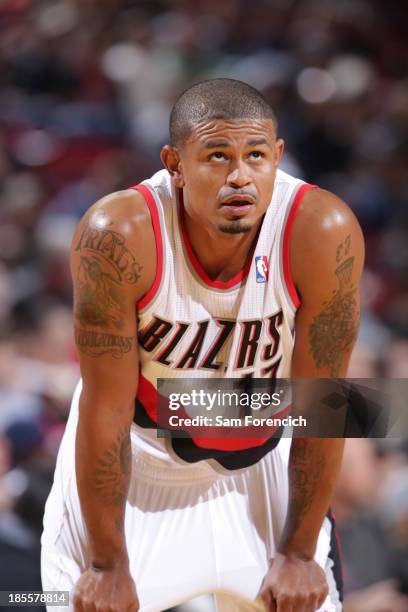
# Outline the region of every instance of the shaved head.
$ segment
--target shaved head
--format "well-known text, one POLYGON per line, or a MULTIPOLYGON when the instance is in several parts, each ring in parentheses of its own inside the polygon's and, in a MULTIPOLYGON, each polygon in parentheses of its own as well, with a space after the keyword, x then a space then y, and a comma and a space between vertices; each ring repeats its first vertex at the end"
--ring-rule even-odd
POLYGON ((222 78, 204 81, 191 87, 181 94, 173 106, 170 117, 170 136, 171 144, 176 147, 182 146, 189 136, 195 124, 208 120, 219 119, 223 120, 234 119, 252 119, 256 120, 269 119, 273 121, 276 127, 277 123, 275 115, 270 105, 261 93, 249 85, 240 81, 222 78))

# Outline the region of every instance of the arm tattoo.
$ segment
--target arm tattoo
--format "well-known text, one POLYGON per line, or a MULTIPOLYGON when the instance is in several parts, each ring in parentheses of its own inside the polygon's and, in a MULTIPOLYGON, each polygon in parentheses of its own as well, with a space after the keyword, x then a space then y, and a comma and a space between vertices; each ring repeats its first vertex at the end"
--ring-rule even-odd
POLYGON ((79 322, 84 325, 90 324, 96 326, 116 327, 118 329, 123 328, 123 321, 122 316, 125 311, 124 301, 120 291, 121 283, 110 274, 102 271, 99 260, 95 257, 87 257, 81 255, 77 276, 77 296, 75 308, 75 315, 79 322))
POLYGON ((290 495, 289 506, 290 512, 289 516, 288 531, 292 534, 296 531, 305 516, 308 512, 316 496, 316 492, 321 481, 321 477, 326 467, 326 458, 324 450, 320 449, 314 442, 303 438, 298 438, 293 442, 291 451, 289 467, 290 489, 290 495))
POLYGON ((140 277, 142 266, 137 262, 132 254, 125 245, 125 238, 117 232, 105 229, 95 229, 88 226, 83 232, 74 250, 81 252, 87 251, 101 257, 110 264, 116 276, 118 281, 131 284, 135 284, 140 277))
POLYGON ((77 346, 80 351, 93 357, 98 357, 110 353, 114 358, 118 359, 122 358, 124 354, 129 352, 132 348, 132 344, 133 338, 125 336, 111 334, 93 331, 84 330, 76 326, 74 327, 75 341, 77 346))
POLYGON ((339 263, 343 258, 349 254, 351 243, 351 235, 349 234, 344 241, 344 242, 340 243, 336 251, 336 262, 339 263))
POLYGON ((123 508, 127 495, 131 470, 131 446, 129 430, 125 429, 119 433, 119 434, 109 449, 105 450, 102 456, 97 462, 92 481, 92 485, 98 495, 101 502, 123 508))
MULTIPOLYGON (((352 345, 356 337, 358 326, 358 316, 356 294, 358 290, 352 286, 351 279, 355 257, 349 257, 338 266, 335 271, 340 286, 329 301, 324 302, 322 311, 314 317, 309 329, 309 341, 311 353, 318 368, 328 367, 332 376, 337 376, 341 368, 343 355, 352 345)), ((349 252, 349 244, 348 237, 343 245, 340 245, 337 251, 336 259, 341 259, 339 248, 344 247, 343 252, 349 252)))
MULTIPOLYGON (((142 267, 136 260, 125 244, 125 238, 117 232, 107 229, 95 229, 87 226, 84 230, 74 250, 79 252, 80 261, 76 281, 77 288, 75 306, 75 315, 78 321, 84 326, 89 325, 122 329, 124 324, 123 317, 126 311, 124 298, 121 291, 124 284, 135 284, 140 277, 142 267), (109 265, 107 272, 102 267, 102 262, 109 265)), ((102 210, 99 215, 104 215, 102 210)))

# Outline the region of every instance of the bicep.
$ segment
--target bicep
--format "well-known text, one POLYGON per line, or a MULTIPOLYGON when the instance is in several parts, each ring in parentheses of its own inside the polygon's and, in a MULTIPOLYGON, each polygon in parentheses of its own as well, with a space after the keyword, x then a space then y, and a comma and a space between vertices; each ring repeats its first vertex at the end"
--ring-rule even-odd
POLYGON ((302 262, 298 267, 299 273, 298 285, 301 301, 301 305, 296 315, 295 328, 295 345, 292 364, 292 374, 293 378, 322 377, 337 377, 346 375, 349 359, 358 333, 360 312, 360 279, 363 265, 364 253, 363 239, 359 225, 349 209, 340 207, 329 215, 320 226, 316 227, 313 238, 309 241, 305 240, 300 251, 302 262))
POLYGON ((136 291, 131 275, 125 273, 124 266, 125 262, 133 262, 134 258, 127 246, 125 238, 116 230, 98 230, 89 226, 89 221, 85 220, 80 225, 74 237, 71 260, 71 267, 74 289, 74 333, 79 355, 85 395, 90 402, 119 408, 129 405, 135 396, 137 387, 138 359, 136 338, 137 330, 136 307, 136 291), (112 240, 119 240, 119 236, 122 242, 119 249, 114 250, 112 240), (122 264, 118 265, 119 256, 122 264), (93 234, 89 235, 91 229, 93 234))

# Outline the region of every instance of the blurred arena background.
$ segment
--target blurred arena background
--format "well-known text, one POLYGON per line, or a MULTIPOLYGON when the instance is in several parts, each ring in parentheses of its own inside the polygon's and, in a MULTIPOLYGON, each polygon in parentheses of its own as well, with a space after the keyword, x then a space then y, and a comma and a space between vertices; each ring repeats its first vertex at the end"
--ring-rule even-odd
MULTIPOLYGON (((351 205, 364 229, 367 247, 367 263, 363 285, 362 330, 349 372, 351 376, 408 378, 408 61, 408 14, 406 2, 371 0, 184 0, 47 0, 0 0, 0 590, 40 590, 39 547, 43 506, 50 487, 55 458, 67 415, 71 393, 79 374, 71 327, 71 286, 67 255, 73 228, 88 206, 106 193, 131 186, 160 168, 159 149, 167 140, 167 120, 174 97, 194 81, 219 75, 245 80, 263 91, 275 109, 287 148, 282 168, 337 193, 351 205)), ((343 542, 347 612, 407 612, 408 586, 408 441, 349 440, 334 506, 343 542)), ((213 610, 210 598, 190 605, 189 610, 213 610)))

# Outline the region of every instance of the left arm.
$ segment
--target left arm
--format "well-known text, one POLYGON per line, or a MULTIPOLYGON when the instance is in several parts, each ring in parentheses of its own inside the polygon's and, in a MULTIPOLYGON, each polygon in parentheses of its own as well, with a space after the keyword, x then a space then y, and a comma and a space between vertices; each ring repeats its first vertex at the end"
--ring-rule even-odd
MULTIPOLYGON (((343 202, 331 194, 321 190, 313 190, 306 194, 293 228, 291 259, 292 274, 301 300, 295 323, 295 345, 292 363, 292 379, 341 377, 346 375, 350 356, 358 333, 360 308, 359 288, 364 256, 364 246, 361 230, 353 214, 343 202)), ((292 442, 289 466, 289 501, 287 517, 278 552, 265 579, 260 594, 271 610, 312 612, 322 604, 327 594, 327 587, 323 570, 313 561, 318 535, 332 498, 341 463, 344 442, 343 438, 296 438, 292 442)))
MULTIPOLYGON (((359 328, 360 304, 359 288, 364 256, 364 247, 362 233, 354 216, 345 204, 331 194, 320 190, 309 192, 309 202, 305 202, 311 209, 294 229, 293 244, 302 244, 292 254, 292 268, 301 303, 295 322, 295 345, 292 364, 292 379, 346 377, 349 361, 359 328)), ((341 463, 344 442, 344 438, 298 438, 293 440, 289 466, 290 492, 289 510, 281 545, 282 552, 297 552, 308 559, 313 557, 320 528, 330 504, 341 463)))

